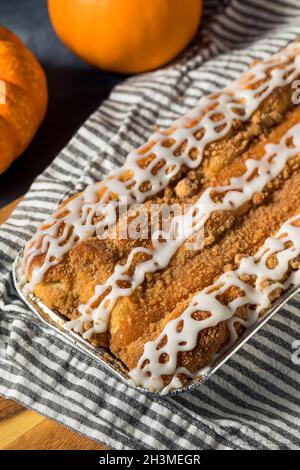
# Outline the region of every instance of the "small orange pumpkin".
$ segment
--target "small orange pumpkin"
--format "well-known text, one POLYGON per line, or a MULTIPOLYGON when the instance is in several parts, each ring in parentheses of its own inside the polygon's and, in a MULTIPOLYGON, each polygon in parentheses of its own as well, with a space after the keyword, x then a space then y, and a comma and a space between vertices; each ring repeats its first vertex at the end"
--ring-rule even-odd
POLYGON ((137 73, 147 71, 164 65, 181 52, 194 36, 200 21, 202 9, 202 0, 48 0, 48 5, 50 17, 55 30, 63 43, 84 60, 103 69, 123 73, 137 73))
POLYGON ((48 97, 47 87, 45 75, 40 65, 34 55, 29 51, 18 37, 5 28, 0 26, 0 174, 4 172, 8 167, 17 157, 21 155, 32 139, 45 115, 47 105, 48 97))

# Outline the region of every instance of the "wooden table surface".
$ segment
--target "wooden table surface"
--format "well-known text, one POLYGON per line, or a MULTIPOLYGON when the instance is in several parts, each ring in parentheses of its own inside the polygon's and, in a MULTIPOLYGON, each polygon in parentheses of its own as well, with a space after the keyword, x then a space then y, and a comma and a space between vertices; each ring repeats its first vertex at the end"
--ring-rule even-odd
MULTIPOLYGON (((67 429, 63 426, 32 411, 13 401, 4 399, 0 397, 0 450, 53 450, 57 449, 64 450, 103 450, 108 448, 67 429)), ((0 224, 4 222, 21 199, 19 199, 0 210, 0 224)))

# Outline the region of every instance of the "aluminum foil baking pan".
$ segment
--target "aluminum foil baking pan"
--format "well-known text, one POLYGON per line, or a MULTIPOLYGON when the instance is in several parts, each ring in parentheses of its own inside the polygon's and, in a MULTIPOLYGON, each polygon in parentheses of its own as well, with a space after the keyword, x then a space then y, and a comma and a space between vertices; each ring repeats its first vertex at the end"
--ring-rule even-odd
POLYGON ((192 390, 199 386, 213 375, 221 366, 227 362, 232 355, 236 352, 274 315, 280 308, 300 291, 300 286, 293 287, 284 293, 280 298, 252 327, 248 328, 232 347, 226 350, 223 355, 216 360, 212 365, 203 375, 196 378, 183 387, 166 392, 154 392, 135 385, 128 375, 128 370, 124 364, 105 348, 96 347, 85 340, 78 334, 65 328, 67 321, 64 317, 48 308, 42 301, 32 294, 25 294, 18 280, 17 269, 22 253, 19 253, 13 265, 13 278, 15 287, 21 299, 38 318, 51 329, 55 330, 57 334, 79 351, 84 353, 91 357, 95 362, 95 364, 100 364, 106 368, 130 387, 141 393, 145 393, 157 396, 175 396, 192 390))

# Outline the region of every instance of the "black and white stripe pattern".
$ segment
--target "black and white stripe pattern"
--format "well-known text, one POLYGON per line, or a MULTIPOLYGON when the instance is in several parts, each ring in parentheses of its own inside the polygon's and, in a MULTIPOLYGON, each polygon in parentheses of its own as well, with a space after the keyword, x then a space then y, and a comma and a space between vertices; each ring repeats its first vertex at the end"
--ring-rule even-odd
POLYGON ((200 96, 221 88, 245 70, 254 59, 264 59, 300 35, 300 0, 234 0, 228 1, 206 0, 204 20, 200 33, 188 50, 173 64, 155 72, 131 78, 115 88, 108 100, 93 114, 50 166, 34 183, 27 196, 9 220, 0 230, 0 393, 15 400, 84 434, 118 449, 258 449, 300 448, 300 365, 293 364, 291 358, 293 341, 300 338, 300 300, 294 299, 272 320, 208 382, 193 392, 180 397, 152 399, 148 396, 136 393, 97 365, 88 357, 82 356, 55 334, 37 321, 18 299, 12 285, 11 265, 18 250, 32 234, 37 226, 64 198, 84 188, 87 184, 99 179, 124 161, 127 153, 132 147, 142 144, 156 126, 165 128, 176 118, 196 103, 200 96))

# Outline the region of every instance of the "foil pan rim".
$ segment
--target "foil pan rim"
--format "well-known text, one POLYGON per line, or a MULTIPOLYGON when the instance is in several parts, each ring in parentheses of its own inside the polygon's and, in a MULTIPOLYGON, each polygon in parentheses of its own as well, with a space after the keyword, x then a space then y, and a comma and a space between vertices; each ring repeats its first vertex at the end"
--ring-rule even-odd
POLYGON ((154 391, 137 386, 133 382, 128 376, 126 371, 126 367, 105 348, 97 347, 85 340, 78 334, 67 329, 65 325, 67 321, 57 313, 48 308, 42 301, 32 294, 25 294, 18 280, 17 270, 23 251, 22 249, 16 257, 13 266, 13 282, 16 290, 20 298, 27 307, 48 327, 55 331, 71 345, 79 351, 84 353, 110 371, 116 377, 132 389, 147 395, 163 397, 177 396, 191 391, 195 389, 205 382, 243 346, 275 313, 292 298, 300 292, 300 286, 295 286, 285 292, 261 318, 252 327, 248 328, 232 347, 227 350, 210 368, 205 374, 194 379, 186 385, 180 388, 169 390, 168 392, 154 391))

